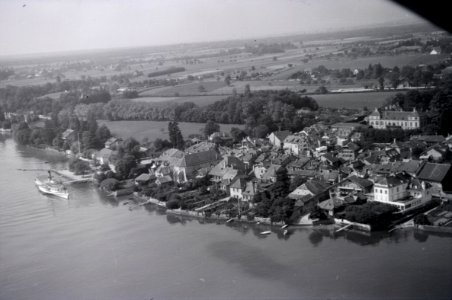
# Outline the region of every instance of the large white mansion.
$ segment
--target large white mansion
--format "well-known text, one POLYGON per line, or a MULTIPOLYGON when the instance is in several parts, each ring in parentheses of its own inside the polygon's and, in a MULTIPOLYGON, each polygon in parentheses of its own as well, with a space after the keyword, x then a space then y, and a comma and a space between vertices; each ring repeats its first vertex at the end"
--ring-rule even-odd
POLYGON ((405 111, 398 109, 394 106, 391 106, 386 109, 384 108, 380 111, 376 108, 368 117, 368 121, 370 126, 377 129, 385 129, 389 127, 400 127, 405 130, 409 130, 416 129, 420 128, 420 117, 415 108, 413 111, 405 111))

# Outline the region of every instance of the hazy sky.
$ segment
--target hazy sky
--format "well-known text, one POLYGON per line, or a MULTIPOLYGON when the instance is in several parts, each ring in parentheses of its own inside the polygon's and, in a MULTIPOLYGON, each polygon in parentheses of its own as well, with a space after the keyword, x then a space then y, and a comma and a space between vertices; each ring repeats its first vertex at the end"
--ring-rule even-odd
POLYGON ((214 40, 235 39, 290 33, 298 33, 390 23, 413 23, 420 20, 413 14, 386 0, 33 0, 0 0, 0 55, 118 47, 128 47, 214 40))

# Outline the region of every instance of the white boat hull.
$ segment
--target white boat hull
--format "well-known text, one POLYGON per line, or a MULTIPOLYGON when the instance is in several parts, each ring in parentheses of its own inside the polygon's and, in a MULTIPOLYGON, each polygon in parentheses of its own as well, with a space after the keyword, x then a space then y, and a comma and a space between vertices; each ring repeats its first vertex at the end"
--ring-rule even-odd
POLYGON ((68 199, 69 197, 69 193, 58 188, 53 187, 43 184, 37 186, 40 192, 44 193, 42 194, 53 195, 61 198, 68 199))

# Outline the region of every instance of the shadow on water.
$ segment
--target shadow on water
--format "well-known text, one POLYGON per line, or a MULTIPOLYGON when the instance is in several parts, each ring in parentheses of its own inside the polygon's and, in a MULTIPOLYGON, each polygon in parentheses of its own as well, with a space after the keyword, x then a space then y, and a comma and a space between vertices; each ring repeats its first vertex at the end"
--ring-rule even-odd
MULTIPOLYGON (((325 239, 337 240, 338 239, 344 239, 351 243, 363 246, 377 246, 383 241, 388 244, 405 242, 408 240, 413 239, 420 243, 426 242, 430 235, 450 238, 450 234, 428 233, 412 229, 397 230, 390 233, 386 232, 367 232, 351 230, 345 230, 340 232, 336 232, 337 228, 333 226, 306 227, 302 228, 298 227, 291 227, 284 229, 278 226, 271 226, 264 224, 232 222, 228 223, 223 220, 196 218, 171 214, 167 214, 165 210, 154 205, 144 205, 144 208, 151 214, 165 216, 168 223, 172 225, 179 224, 185 226, 191 222, 195 222, 209 226, 217 225, 233 230, 243 235, 252 234, 259 239, 265 239, 271 236, 276 236, 280 240, 286 241, 298 233, 305 231, 307 235, 307 240, 315 247, 320 246, 325 239), (263 234, 268 230, 272 234, 263 234)), ((109 201, 113 205, 118 205, 113 199, 109 200, 104 197, 104 201, 109 201)))
POLYGON ((104 192, 96 188, 95 190, 101 203, 105 205, 109 205, 115 207, 119 206, 119 202, 118 201, 115 197, 111 196, 109 196, 104 192))
POLYGON ((280 263, 271 256, 266 254, 261 248, 251 246, 247 244, 236 241, 221 241, 212 243, 207 246, 208 251, 215 257, 226 262, 228 264, 236 265, 239 268, 246 273, 256 277, 277 280, 282 280, 286 275, 294 271, 288 266, 280 263), (233 251, 230 249, 236 249, 233 251))

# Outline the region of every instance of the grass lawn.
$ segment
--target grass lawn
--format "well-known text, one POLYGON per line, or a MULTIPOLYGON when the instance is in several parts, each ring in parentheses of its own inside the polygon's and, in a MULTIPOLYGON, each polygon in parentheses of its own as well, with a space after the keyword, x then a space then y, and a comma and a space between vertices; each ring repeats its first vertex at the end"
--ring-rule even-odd
MULTIPOLYGON (((147 137, 151 141, 158 138, 169 139, 168 132, 168 121, 116 121, 98 120, 99 125, 105 124, 115 136, 125 138, 132 137, 140 141, 147 137)), ((204 123, 197 123, 179 122, 179 126, 185 139, 191 134, 198 134, 204 129, 205 125, 204 123)), ((244 128, 244 125, 230 124, 220 124, 220 130, 222 131, 229 132, 232 127, 244 128)))

